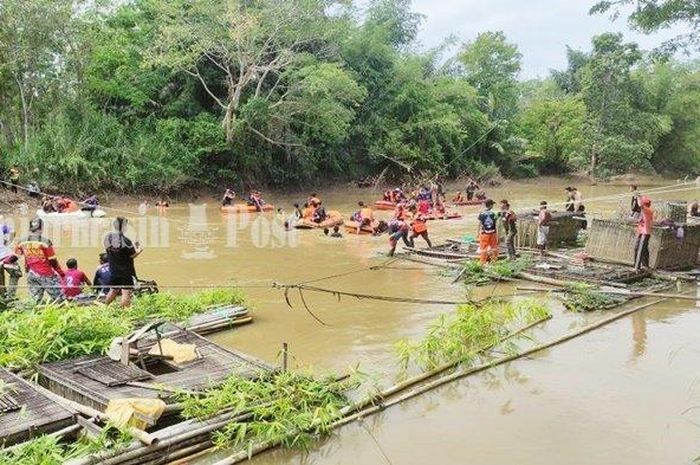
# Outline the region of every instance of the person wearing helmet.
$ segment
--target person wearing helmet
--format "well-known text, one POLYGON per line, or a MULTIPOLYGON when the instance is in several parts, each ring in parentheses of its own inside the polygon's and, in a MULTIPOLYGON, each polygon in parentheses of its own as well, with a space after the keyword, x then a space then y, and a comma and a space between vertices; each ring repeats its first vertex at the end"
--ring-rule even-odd
POLYGON ((28 272, 27 277, 27 282, 31 296, 38 303, 42 302, 46 293, 52 301, 62 301, 64 297, 62 292, 61 279, 64 273, 57 259, 52 242, 42 235, 43 229, 43 221, 39 218, 35 218, 30 221, 29 228, 30 232, 28 236, 18 242, 14 253, 19 256, 25 256, 25 267, 28 272))
POLYGON ((117 217, 113 222, 114 231, 106 235, 104 239, 104 245, 109 265, 110 275, 110 288, 104 303, 109 304, 114 301, 121 291, 121 298, 120 305, 124 308, 130 306, 134 282, 137 276, 135 270, 134 259, 143 252, 138 242, 134 243, 124 234, 128 225, 128 219, 121 217, 117 217))
POLYGON ((640 271, 642 267, 649 268, 649 263, 650 259, 649 254, 649 244, 654 218, 654 213, 651 207, 651 199, 645 196, 641 198, 641 210, 637 227, 637 239, 635 247, 635 262, 634 267, 636 271, 640 271))

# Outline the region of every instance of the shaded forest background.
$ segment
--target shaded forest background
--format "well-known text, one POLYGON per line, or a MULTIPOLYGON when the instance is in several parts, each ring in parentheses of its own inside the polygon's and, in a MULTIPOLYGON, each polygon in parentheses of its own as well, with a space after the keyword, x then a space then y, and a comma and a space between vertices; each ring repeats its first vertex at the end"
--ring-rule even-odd
MULTIPOLYGON (((3 0, 0 4, 0 149, 2 170, 18 164, 25 180, 38 180, 43 187, 82 190, 152 191, 167 192, 192 187, 300 186, 304 184, 342 182, 381 174, 394 180, 424 174, 525 177, 582 172, 602 177, 634 171, 695 176, 700 173, 700 66, 692 61, 675 62, 667 52, 697 50, 694 34, 680 37, 647 54, 618 34, 594 36, 587 50, 568 49, 568 67, 538 80, 519 81, 522 55, 502 32, 485 32, 466 42, 450 37, 436 49, 422 50, 414 43, 424 17, 411 11, 410 0, 375 0, 361 10, 350 0, 135 0, 131 1, 3 0)), ((700 18, 696 1, 640 1, 629 22, 647 32, 700 18)), ((592 13, 614 12, 630 0, 597 3, 592 13)))

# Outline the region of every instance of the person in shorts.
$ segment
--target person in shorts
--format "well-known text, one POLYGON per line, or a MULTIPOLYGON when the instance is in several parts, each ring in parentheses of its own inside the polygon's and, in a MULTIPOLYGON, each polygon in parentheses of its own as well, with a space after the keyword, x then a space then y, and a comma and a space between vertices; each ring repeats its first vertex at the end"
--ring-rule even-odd
POLYGON ((18 242, 15 251, 16 256, 23 256, 25 260, 25 267, 28 272, 27 277, 27 282, 31 296, 38 303, 42 302, 46 293, 51 301, 59 302, 64 299, 61 282, 64 273, 56 257, 52 242, 42 235, 43 229, 43 221, 39 218, 34 218, 29 225, 30 234, 18 242))
POLYGON ((134 263, 134 259, 142 253, 142 249, 138 242, 134 243, 125 234, 128 223, 127 218, 119 217, 114 220, 114 231, 106 235, 104 239, 104 244, 109 266, 110 274, 110 289, 105 300, 106 305, 114 301, 121 290, 121 297, 120 304, 123 308, 130 306, 134 283, 136 279, 136 273, 134 263))
POLYGON ((551 214, 548 210, 548 205, 546 201, 542 201, 540 204, 540 210, 537 221, 538 228, 537 237, 537 245, 542 257, 545 255, 552 218, 551 214))

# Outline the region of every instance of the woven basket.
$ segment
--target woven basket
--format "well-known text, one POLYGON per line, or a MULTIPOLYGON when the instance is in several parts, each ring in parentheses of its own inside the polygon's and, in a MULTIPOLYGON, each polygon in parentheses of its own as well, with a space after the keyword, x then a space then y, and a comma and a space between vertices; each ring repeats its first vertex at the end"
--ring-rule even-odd
MULTIPOLYGON (((669 220, 677 224, 681 224, 686 223, 687 211, 687 201, 653 201, 652 205, 655 215, 655 221, 660 222, 665 220, 669 220)), ((627 220, 632 217, 631 206, 631 199, 621 199, 612 218, 621 221, 627 220)))
MULTIPOLYGON (((675 229, 655 226, 652 230, 649 246, 651 268, 660 269, 687 269, 696 266, 700 249, 700 225, 684 225, 684 238, 679 240, 675 229)), ((606 262, 634 265, 634 253, 637 237, 636 227, 634 223, 611 220, 594 219, 591 223, 586 249, 586 253, 593 259, 606 262)))
MULTIPOLYGON (((576 214, 568 212, 552 212, 552 220, 548 237, 548 245, 552 246, 569 245, 575 245, 577 241, 579 232, 583 223, 579 220, 575 219, 576 214)), ((517 226, 518 232, 516 238, 516 247, 536 248, 538 231, 537 222, 537 211, 528 211, 517 213, 517 226)))

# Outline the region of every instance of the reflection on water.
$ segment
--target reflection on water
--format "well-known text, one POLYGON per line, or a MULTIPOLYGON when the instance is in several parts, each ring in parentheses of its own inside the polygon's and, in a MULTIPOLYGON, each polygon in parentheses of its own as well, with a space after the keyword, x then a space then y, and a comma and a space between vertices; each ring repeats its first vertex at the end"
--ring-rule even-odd
MULTIPOLYGON (((631 326, 624 320, 529 359, 506 365, 443 387, 364 420, 393 464, 538 464, 635 464, 688 463, 700 449, 700 431, 681 414, 700 399, 688 386, 697 386, 696 368, 700 363, 700 317, 688 302, 669 301, 631 317, 631 326)), ((311 366, 316 372, 342 372, 359 363, 362 370, 378 374, 382 385, 392 385, 398 369, 392 345, 400 338, 419 338, 434 318, 453 309, 445 305, 400 304, 308 293, 304 295, 310 309, 330 325, 322 326, 307 314, 297 294, 290 294, 290 309, 281 290, 272 289, 272 282, 295 283, 338 275, 315 283, 321 287, 359 293, 429 299, 462 300, 466 292, 462 285, 451 285, 438 269, 400 261, 380 270, 368 269, 386 262, 387 238, 360 237, 346 234, 341 240, 324 237, 321 231, 285 231, 276 215, 221 215, 214 199, 205 204, 176 205, 162 217, 133 215, 131 235, 147 246, 136 265, 141 277, 158 281, 162 286, 237 285, 244 287, 254 311, 255 324, 212 336, 213 340, 274 362, 283 341, 289 343, 293 366, 311 366)), ((365 429, 351 424, 309 454, 278 451, 253 459, 255 465, 290 464, 387 464, 365 429)), ((59 260, 76 257, 88 275, 96 265, 102 236, 110 227, 110 219, 53 225, 47 233, 57 244, 59 260)), ((564 181, 507 183, 489 194, 496 199, 509 198, 515 209, 563 199, 564 181)), ((538 341, 548 341, 600 318, 598 314, 583 315, 566 313, 559 302, 551 301, 557 316, 534 335, 538 341)), ((475 208, 464 207, 465 220, 430 223, 430 234, 434 242, 476 233, 475 208)), ((341 187, 322 196, 326 207, 350 215, 359 199, 371 203, 380 193, 341 187)), ((627 192, 627 186, 578 186, 587 199, 627 192)), ((514 293, 512 285, 474 289, 473 298, 514 293)), ((587 203, 589 213, 615 211, 618 200, 587 203)), ((270 197, 275 205, 290 210, 291 204, 304 198, 305 194, 270 197)), ((699 195, 694 191, 670 194, 666 198, 691 198, 699 195)), ((121 211, 136 211, 136 205, 113 205, 121 211)), ((700 421, 699 410, 686 415, 700 421)))
POLYGON ((646 332, 647 328, 646 317, 643 311, 632 315, 631 319, 632 327, 632 338, 634 342, 633 347, 633 360, 638 358, 644 355, 646 347, 646 342, 647 336, 646 332))

